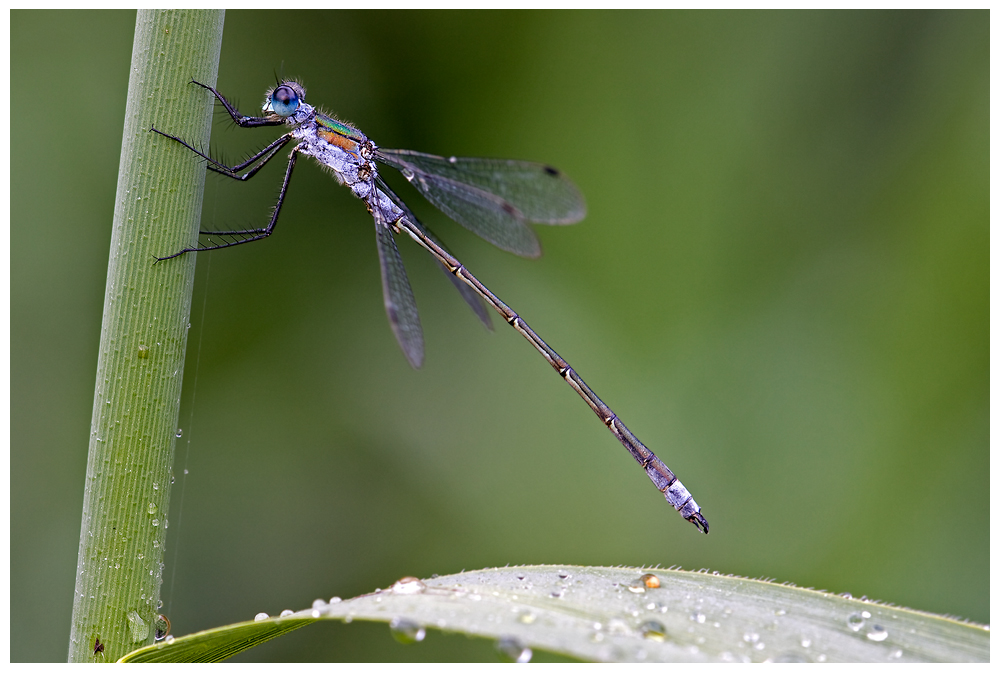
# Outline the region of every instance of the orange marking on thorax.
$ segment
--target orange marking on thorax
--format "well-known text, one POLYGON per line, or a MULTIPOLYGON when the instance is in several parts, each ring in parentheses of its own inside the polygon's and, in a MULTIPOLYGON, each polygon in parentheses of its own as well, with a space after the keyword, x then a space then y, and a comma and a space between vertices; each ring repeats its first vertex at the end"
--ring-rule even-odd
POLYGON ((332 131, 321 128, 317 130, 317 134, 321 139, 330 144, 339 147, 344 150, 353 154, 357 153, 359 147, 358 143, 346 137, 332 131))

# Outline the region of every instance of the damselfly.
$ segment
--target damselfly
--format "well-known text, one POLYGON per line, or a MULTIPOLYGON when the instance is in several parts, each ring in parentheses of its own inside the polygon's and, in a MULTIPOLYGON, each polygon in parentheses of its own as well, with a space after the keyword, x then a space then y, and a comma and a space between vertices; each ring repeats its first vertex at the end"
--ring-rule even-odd
POLYGON ((374 220, 386 311, 393 331, 409 363, 416 368, 423 363, 423 336, 412 291, 393 234, 406 233, 433 256, 483 323, 491 328, 487 305, 530 342, 581 397, 637 461, 668 502, 686 519, 707 534, 709 526, 689 492, 661 460, 639 441, 572 368, 515 313, 464 267, 418 219, 380 177, 378 163, 393 167, 445 214, 496 246, 527 258, 540 256, 540 245, 528 223, 569 224, 582 220, 586 210, 583 197, 571 181, 549 165, 519 161, 475 158, 442 157, 410 151, 379 148, 357 129, 322 112, 305 102, 305 89, 297 82, 286 80, 267 92, 261 116, 244 116, 213 87, 193 82, 211 92, 240 128, 286 125, 292 129, 235 167, 222 164, 177 137, 153 128, 154 132, 179 143, 208 162, 209 170, 243 182, 251 178, 286 145, 293 143, 277 201, 267 225, 260 229, 200 232, 198 243, 159 260, 163 261, 190 252, 213 250, 264 239, 274 231, 299 154, 311 157, 332 171, 335 178, 363 201, 374 220))

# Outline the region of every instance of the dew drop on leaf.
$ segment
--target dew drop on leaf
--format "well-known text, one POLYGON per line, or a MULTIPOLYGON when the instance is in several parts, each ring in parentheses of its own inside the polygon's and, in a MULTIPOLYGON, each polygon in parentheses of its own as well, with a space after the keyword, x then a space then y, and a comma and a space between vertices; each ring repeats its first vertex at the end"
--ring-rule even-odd
POLYGON ((425 629, 417 623, 409 619, 402 617, 394 617, 390 622, 390 629, 394 639, 403 644, 411 644, 423 641, 426 635, 425 629))
POLYGON ((517 638, 510 636, 504 636, 497 641, 496 648, 499 653, 507 660, 517 663, 527 663, 531 660, 533 653, 531 649, 523 645, 517 638))
POLYGON ((644 638, 660 642, 665 642, 667 635, 665 626, 656 620, 649 620, 640 625, 639 630, 644 638))

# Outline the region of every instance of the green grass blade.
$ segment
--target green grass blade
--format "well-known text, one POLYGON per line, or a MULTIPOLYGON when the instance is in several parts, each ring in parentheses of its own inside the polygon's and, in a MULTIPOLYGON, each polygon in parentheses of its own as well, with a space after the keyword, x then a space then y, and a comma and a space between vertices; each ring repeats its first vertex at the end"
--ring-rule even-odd
POLYGON ((424 580, 401 581, 382 591, 259 622, 240 623, 187 636, 131 653, 123 661, 217 661, 318 619, 382 621, 396 626, 396 631, 441 630, 496 640, 514 657, 525 648, 549 651, 588 661, 718 662, 723 661, 876 662, 968 662, 989 660, 989 628, 946 617, 808 589, 743 578, 674 570, 561 566, 525 566, 482 570, 424 580))

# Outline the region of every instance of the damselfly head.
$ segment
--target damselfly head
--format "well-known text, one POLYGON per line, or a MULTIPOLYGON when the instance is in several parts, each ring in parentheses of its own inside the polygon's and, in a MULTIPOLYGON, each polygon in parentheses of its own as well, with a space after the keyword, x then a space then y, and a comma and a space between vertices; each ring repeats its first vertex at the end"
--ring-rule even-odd
POLYGON ((304 101, 305 95, 305 89, 299 83, 289 80, 280 84, 267 92, 263 112, 273 114, 282 117, 292 116, 304 101))

